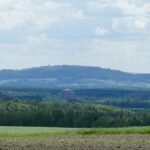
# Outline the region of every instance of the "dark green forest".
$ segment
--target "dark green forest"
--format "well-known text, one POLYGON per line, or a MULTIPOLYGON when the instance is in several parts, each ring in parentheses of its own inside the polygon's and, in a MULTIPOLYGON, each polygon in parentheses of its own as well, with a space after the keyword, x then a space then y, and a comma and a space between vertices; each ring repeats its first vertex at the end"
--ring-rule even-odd
POLYGON ((42 101, 38 101, 12 100, 1 100, 0 103, 0 125, 7 126, 37 126, 60 127, 114 127, 135 126, 139 126, 150 125, 150 110, 142 110, 126 109, 122 109, 114 107, 101 105, 91 104, 86 104, 70 102, 58 102, 42 101))
POLYGON ((37 126, 60 127, 115 127, 138 126, 145 126, 150 125, 150 92, 146 91, 138 90, 140 91, 132 90, 110 89, 20 89, 22 88, 14 89, 8 88, 0 89, 0 125, 5 126, 37 126))
POLYGON ((122 108, 136 108, 141 109, 146 108, 150 108, 150 92, 146 90, 147 91, 141 90, 135 90, 115 89, 56 89, 36 88, 1 88, 0 91, 0 100, 38 100, 36 101, 45 100, 51 101, 70 102, 87 103, 100 104, 105 105, 116 106, 122 108))

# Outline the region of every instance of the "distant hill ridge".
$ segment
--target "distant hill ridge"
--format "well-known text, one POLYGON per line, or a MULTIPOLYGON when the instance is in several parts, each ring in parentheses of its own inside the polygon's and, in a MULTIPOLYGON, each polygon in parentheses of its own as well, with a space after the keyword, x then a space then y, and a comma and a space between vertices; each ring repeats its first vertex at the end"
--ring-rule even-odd
POLYGON ((137 84, 137 83, 143 86, 149 87, 150 81, 150 74, 134 74, 110 69, 106 69, 99 67, 79 66, 75 66, 63 65, 61 66, 47 66, 31 68, 27 69, 17 70, 1 70, 0 73, 0 86, 11 86, 30 87, 34 86, 36 87, 40 85, 44 87, 63 86, 63 87, 74 86, 81 87, 79 86, 90 87, 110 87, 120 85, 122 82, 122 85, 126 86, 126 82, 129 82, 137 84))

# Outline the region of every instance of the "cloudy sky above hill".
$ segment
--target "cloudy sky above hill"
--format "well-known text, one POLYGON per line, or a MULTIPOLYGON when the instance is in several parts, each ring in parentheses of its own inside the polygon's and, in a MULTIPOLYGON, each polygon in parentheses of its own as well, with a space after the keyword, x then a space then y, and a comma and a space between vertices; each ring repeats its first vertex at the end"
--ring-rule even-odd
POLYGON ((71 65, 80 65, 99 66, 107 68, 117 69, 132 72, 150 72, 150 0, 0 0, 0 69, 5 68, 25 68, 34 66, 70 64, 71 65))

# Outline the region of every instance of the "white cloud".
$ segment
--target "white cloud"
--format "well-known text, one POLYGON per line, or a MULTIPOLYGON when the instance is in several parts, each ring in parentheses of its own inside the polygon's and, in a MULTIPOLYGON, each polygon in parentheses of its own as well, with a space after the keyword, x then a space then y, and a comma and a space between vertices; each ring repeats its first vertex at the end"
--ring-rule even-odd
POLYGON ((136 14, 140 12, 143 13, 141 11, 143 10, 137 7, 135 6, 137 5, 129 3, 127 0, 117 0, 115 4, 114 3, 114 7, 119 8, 123 13, 128 14, 136 14))
POLYGON ((33 0, 1 0, 0 3, 0 29, 14 29, 14 28, 28 24, 29 24, 32 26, 37 26, 42 29, 50 25, 59 21, 59 17, 61 14, 60 10, 63 8, 68 7, 68 5, 67 4, 59 3, 54 3, 56 2, 46 0, 41 2, 37 2, 33 0), (54 14, 55 12, 55 16, 54 14))
POLYGON ((135 22, 133 22, 136 28, 141 29, 145 29, 150 22, 150 20, 149 20, 146 18, 140 18, 142 19, 138 18, 135 20, 133 21, 135 22))
POLYGON ((137 2, 132 0, 117 0, 115 4, 114 2, 114 7, 118 8, 125 14, 139 16, 146 16, 149 11, 150 6, 150 2, 139 1, 137 0, 137 2), (138 4, 138 2, 139 2, 141 3, 138 4))
POLYGON ((143 29, 147 29, 148 26, 150 26, 150 1, 136 0, 97 0, 96 2, 94 1, 88 1, 87 6, 88 10, 95 13, 92 14, 96 15, 95 14, 97 15, 97 19, 104 18, 110 20, 108 19, 112 19, 112 28, 115 29, 119 28, 120 30, 124 30, 124 27, 129 28, 133 30, 143 29))
MULTIPOLYGON (((118 18, 113 18, 112 21, 112 29, 117 30, 121 30, 119 31, 126 29, 128 30, 126 32, 130 33, 130 31, 134 31, 140 29, 138 30, 143 29, 145 30, 148 26, 149 24, 150 26, 150 20, 146 18, 142 17, 144 18, 137 17, 130 16, 126 17, 118 18)), ((123 30, 122 32, 124 32, 123 30)))
POLYGON ((116 1, 112 0, 99 0, 95 1, 88 1, 87 3, 87 7, 88 9, 94 11, 92 10, 100 11, 104 11, 109 8, 113 6, 111 5, 116 1))
POLYGON ((86 15, 83 11, 84 10, 77 9, 79 10, 72 10, 73 12, 71 17, 70 15, 70 19, 72 16, 72 19, 76 18, 77 19, 83 20, 84 19, 88 20, 95 19, 95 17, 86 15))
POLYGON ((34 22, 34 23, 38 30, 39 29, 44 29, 55 23, 60 22, 60 20, 58 16, 46 16, 40 17, 42 16, 38 17, 37 17, 34 22))
POLYGON ((146 29, 147 26, 150 25, 149 11, 150 9, 150 3, 144 3, 143 1, 143 3, 139 5, 138 6, 136 2, 133 3, 132 1, 124 0, 120 0, 116 1, 116 2, 114 6, 122 11, 124 14, 121 15, 123 16, 119 18, 119 16, 117 19, 113 19, 112 28, 116 28, 115 29, 120 25, 122 24, 124 26, 132 28, 134 31, 134 28, 139 29, 146 29))
POLYGON ((105 28, 97 27, 95 31, 95 34, 98 35, 105 35, 109 34, 109 30, 105 28))
POLYGON ((79 10, 77 11, 72 15, 76 18, 79 19, 85 19, 86 17, 84 13, 83 14, 82 10, 79 10))
POLYGON ((51 1, 46 1, 44 5, 44 7, 49 9, 52 10, 58 10, 58 12, 60 8, 61 9, 63 7, 67 7, 70 5, 68 4, 62 3, 58 3, 51 1))
POLYGON ((32 10, 28 9, 31 7, 31 2, 28 0, 27 0, 25 4, 24 1, 11 0, 7 0, 5 3, 4 0, 1 1, 0 10, 0 29, 11 29, 19 26, 23 24, 29 20, 29 18, 33 16, 33 14, 32 10))

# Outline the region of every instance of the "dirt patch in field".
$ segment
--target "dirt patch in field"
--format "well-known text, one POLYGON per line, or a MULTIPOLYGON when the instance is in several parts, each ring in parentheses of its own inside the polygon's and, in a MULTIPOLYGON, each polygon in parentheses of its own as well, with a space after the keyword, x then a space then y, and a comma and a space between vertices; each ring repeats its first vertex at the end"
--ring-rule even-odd
POLYGON ((0 150, 150 150, 150 135, 83 135, 85 136, 79 135, 81 136, 51 136, 43 137, 15 138, 0 138, 0 150))

